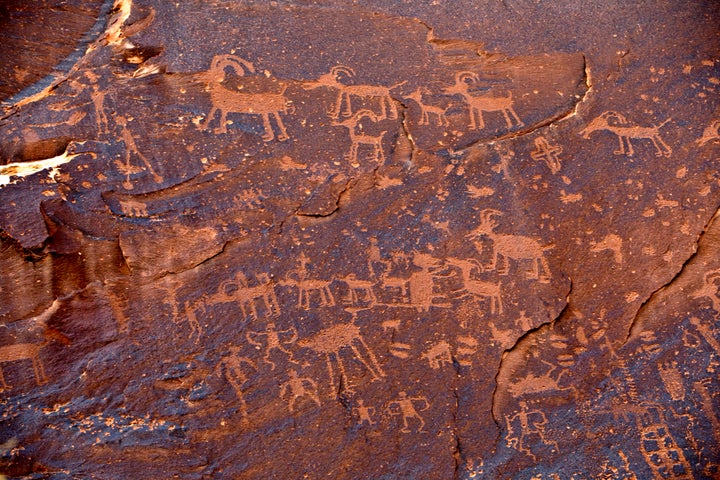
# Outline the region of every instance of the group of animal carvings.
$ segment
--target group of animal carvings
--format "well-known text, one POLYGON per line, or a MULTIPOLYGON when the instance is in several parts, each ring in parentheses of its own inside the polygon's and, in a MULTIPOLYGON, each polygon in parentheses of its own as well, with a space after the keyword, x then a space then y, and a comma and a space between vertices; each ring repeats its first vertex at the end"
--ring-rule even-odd
MULTIPOLYGON (((502 114, 507 128, 522 127, 524 123, 517 114, 512 91, 500 94, 478 88, 480 77, 477 72, 461 71, 455 74, 453 83, 435 94, 425 87, 418 87, 408 93, 393 94, 408 81, 403 81, 390 86, 359 84, 350 83, 357 73, 349 66, 337 65, 313 81, 305 81, 302 86, 305 90, 328 89, 337 91, 335 101, 327 112, 333 125, 347 129, 352 144, 347 157, 351 163, 357 164, 358 149, 363 145, 370 146, 368 156, 380 162, 384 160, 382 142, 387 130, 376 128, 370 133, 362 125, 363 120, 375 124, 384 120, 398 118, 399 99, 412 100, 420 111, 419 126, 428 126, 435 122, 440 128, 449 126, 447 111, 453 106, 446 101, 444 106, 431 103, 428 99, 439 95, 449 98, 460 98, 467 109, 469 118, 468 130, 478 130, 486 128, 485 115, 491 113, 502 114)), ((278 91, 246 93, 230 89, 223 85, 226 80, 226 69, 231 68, 238 77, 255 73, 253 64, 237 56, 228 54, 214 56, 209 70, 205 74, 212 108, 198 128, 208 129, 219 112, 220 119, 214 133, 227 133, 227 117, 229 113, 261 115, 263 123, 263 140, 268 142, 274 139, 282 141, 289 137, 281 116, 294 113, 294 102, 285 95, 287 85, 282 83, 278 91), (271 121, 271 116, 278 131, 276 136, 271 121)), ((633 156, 634 150, 631 140, 650 140, 655 147, 657 156, 671 156, 672 148, 661 139, 660 130, 670 119, 654 126, 640 126, 629 122, 623 114, 613 111, 606 111, 594 119, 579 134, 588 139, 593 132, 608 131, 618 136, 619 148, 614 154, 633 156)), ((537 145, 539 153, 555 173, 559 170, 556 156, 560 149, 543 144, 537 145)), ((712 139, 706 131, 702 140, 712 139)))

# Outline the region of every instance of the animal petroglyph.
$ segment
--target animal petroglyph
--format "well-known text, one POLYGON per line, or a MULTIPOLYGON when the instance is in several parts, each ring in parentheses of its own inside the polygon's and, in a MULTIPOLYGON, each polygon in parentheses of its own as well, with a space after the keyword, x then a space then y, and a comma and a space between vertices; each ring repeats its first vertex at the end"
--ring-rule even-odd
POLYGON ((437 370, 445 365, 450 365, 456 362, 462 366, 472 366, 472 356, 477 353, 478 342, 474 338, 465 336, 457 336, 457 342, 459 346, 455 348, 445 340, 440 340, 427 349, 420 357, 427 360, 430 367, 437 370))
POLYGON ((444 304, 434 303, 438 299, 447 300, 444 295, 435 294, 435 279, 450 275, 436 273, 445 268, 439 260, 426 253, 415 252, 412 259, 413 265, 420 268, 420 271, 416 271, 412 273, 408 280, 408 289, 410 300, 410 305, 415 307, 419 311, 429 311, 430 307, 443 308, 450 308, 450 304, 444 304))
POLYGON ((378 362, 373 352, 363 339, 359 327, 353 322, 337 324, 326 328, 311 336, 298 341, 298 345, 312 350, 317 353, 325 355, 330 381, 331 390, 330 397, 333 398, 339 393, 336 387, 335 379, 336 375, 333 364, 337 364, 341 377, 340 387, 346 392, 352 392, 352 386, 349 382, 341 352, 348 348, 355 359, 362 363, 370 373, 374 380, 379 380, 386 375, 378 362))
POLYGON ((293 358, 293 354, 283 346, 295 343, 298 337, 296 329, 292 327, 289 329, 280 331, 276 330, 274 323, 271 322, 267 324, 265 331, 260 332, 246 331, 246 337, 249 343, 259 348, 264 344, 258 338, 265 337, 265 350, 264 361, 271 365, 271 370, 274 370, 276 365, 270 358, 271 350, 277 350, 287 355, 290 362, 295 363, 299 363, 293 358))
MULTIPOLYGON (((480 223, 476 229, 467 236, 475 240, 486 235, 492 242, 492 262, 487 268, 491 270, 497 269, 498 274, 505 276, 508 272, 508 259, 519 261, 529 261, 531 269, 528 273, 528 278, 535 279, 542 283, 548 283, 550 279, 550 270, 547 261, 544 257, 544 252, 553 247, 540 245, 538 241, 532 238, 518 235, 502 234, 493 232, 498 224, 492 217, 504 215, 500 211, 492 209, 483 209, 480 214, 480 223), (503 263, 499 263, 502 258, 503 263)), ((476 241, 476 248, 482 254, 482 244, 476 241)))
POLYGON ((691 293, 692 298, 696 299, 699 298, 709 298, 712 303, 712 307, 716 312, 720 312, 720 297, 718 297, 718 290, 720 286, 717 282, 720 280, 720 270, 714 270, 706 273, 703 278, 703 285, 695 291, 691 293))
POLYGON ((208 84, 208 89, 212 106, 204 122, 199 127, 207 130, 216 115, 220 111, 220 123, 214 130, 216 134, 227 132, 227 113, 234 113, 258 115, 262 117, 264 131, 261 138, 266 142, 272 141, 275 137, 280 141, 287 140, 289 137, 280 114, 294 113, 294 107, 285 95, 287 84, 279 92, 245 93, 226 88, 223 84, 227 68, 232 69, 240 78, 246 73, 255 73, 254 66, 249 62, 239 57, 232 55, 217 55, 213 58, 210 69, 204 74, 208 84), (274 119, 279 131, 276 137, 270 121, 271 114, 274 119))
POLYGON ((290 273, 285 279, 280 281, 279 284, 285 286, 292 286, 298 288, 298 303, 299 307, 309 311, 310 307, 310 298, 312 293, 317 293, 320 299, 320 306, 331 306, 335 305, 335 299, 332 292, 329 287, 333 280, 324 280, 308 278, 309 272, 307 268, 309 261, 308 257, 303 252, 299 258, 299 267, 290 273), (293 274, 295 278, 289 276, 293 274))
POLYGON ((514 102, 512 96, 512 92, 508 91, 507 96, 496 96, 488 94, 484 95, 472 95, 470 89, 471 85, 478 82, 479 78, 476 73, 464 71, 465 72, 458 72, 455 76, 455 84, 444 89, 444 93, 450 95, 461 95, 469 109, 470 119, 469 128, 473 130, 485 128, 485 123, 483 117, 483 112, 501 112, 505 119, 508 128, 513 127, 513 119, 518 127, 524 125, 513 108, 514 102))
POLYGON ((707 342, 715 351, 717 355, 720 355, 720 341, 717 340, 717 336, 711 327, 702 323, 701 320, 695 317, 691 317, 689 321, 697 330, 707 342))
POLYGON ((667 119, 657 126, 645 127, 630 124, 624 115, 613 111, 606 111, 590 122, 587 127, 579 133, 587 140, 593 132, 605 130, 613 133, 618 137, 619 143, 619 150, 614 151, 615 154, 633 156, 634 150, 630 139, 650 139, 656 150, 656 157, 664 156, 669 157, 672 153, 672 149, 661 139, 659 129, 672 119, 667 119))
POLYGON ((698 145, 702 146, 708 143, 716 140, 720 141, 720 120, 715 120, 708 126, 704 129, 703 134, 701 138, 697 140, 698 145))
POLYGON ((557 174, 562 167, 561 161, 559 155, 563 150, 561 146, 551 145, 545 137, 540 136, 540 137, 535 138, 534 142, 536 149, 530 153, 532 159, 536 161, 543 161, 548 167, 553 174, 557 174))
POLYGON ((246 383, 248 379, 242 367, 243 363, 257 370, 256 365, 249 359, 240 355, 240 347, 236 346, 231 346, 229 355, 223 357, 216 367, 215 373, 220 377, 224 376, 232 387, 240 403, 240 412, 243 419, 247 419, 247 407, 244 399, 242 386, 246 383))
POLYGON ((592 242, 591 245, 590 252, 597 253, 608 250, 612 252, 614 261, 622 266, 623 258, 622 250, 623 242, 622 238, 615 234, 608 234, 600 242, 592 242))
POLYGON ((349 85, 341 82, 342 78, 350 79, 355 77, 355 71, 350 67, 339 65, 334 67, 327 73, 320 76, 316 81, 306 82, 304 89, 313 89, 324 87, 338 90, 337 98, 335 104, 328 113, 332 118, 337 120, 342 116, 353 116, 352 103, 353 96, 359 100, 366 101, 376 99, 379 103, 380 110, 379 119, 394 119, 398 117, 397 107, 391 95, 392 90, 406 83, 406 80, 390 87, 358 84, 349 85))
POLYGON ((513 397, 518 398, 530 394, 536 394, 548 392, 553 392, 568 391, 575 392, 576 388, 572 386, 562 387, 560 385, 561 378, 568 370, 563 370, 554 378, 551 376, 558 367, 545 361, 542 362, 550 367, 546 373, 540 376, 530 373, 516 381, 510 383, 508 390, 513 397))
POLYGON ((520 411, 511 416, 506 416, 505 418, 507 429, 506 438, 508 446, 526 454, 531 457, 537 462, 537 458, 530 447, 536 438, 543 444, 554 447, 556 452, 560 451, 557 442, 546 437, 545 426, 548 422, 547 418, 542 411, 535 409, 530 410, 526 401, 520 401, 520 411))
POLYGON ((362 301, 366 302, 370 308, 378 302, 373 290, 374 283, 370 281, 358 279, 354 273, 351 273, 346 276, 339 279, 347 285, 349 291, 348 293, 350 304, 355 305, 362 301))
POLYGON ((294 369, 289 372, 290 378, 280 386, 280 398, 285 398, 288 403, 288 408, 291 413, 294 412, 298 402, 304 398, 308 398, 314 402, 317 406, 321 406, 321 404, 317 389, 317 385, 312 379, 305 377, 300 377, 294 369))
POLYGON ((208 303, 221 303, 234 302, 238 304, 244 317, 248 317, 248 310, 256 320, 258 316, 256 305, 256 301, 261 300, 266 312, 276 316, 280 315, 281 311, 274 289, 274 286, 269 276, 264 273, 257 274, 256 277, 259 283, 254 286, 250 286, 247 278, 242 271, 238 271, 233 280, 229 280, 221 283, 218 290, 213 296, 208 299, 208 303))
POLYGON ((453 360, 450 344, 446 340, 441 340, 433 345, 423 353, 421 357, 427 360, 431 368, 438 369, 447 364, 452 364, 453 360))
POLYGON ((446 109, 436 106, 424 103, 423 96, 429 95, 430 91, 426 88, 420 87, 405 97, 414 101, 419 106, 421 114, 419 125, 431 125, 430 119, 435 118, 437 122, 438 126, 449 126, 449 122, 446 115, 446 109))
POLYGON ((358 111, 353 115, 343 120, 337 120, 333 122, 333 125, 345 127, 348 131, 351 142, 350 150, 346 156, 347 161, 354 167, 359 167, 358 153, 362 145, 369 146, 372 151, 368 153, 368 159, 373 160, 382 164, 385 160, 382 143, 383 138, 387 131, 382 131, 375 135, 371 135, 364 132, 361 121, 365 118, 370 119, 373 123, 377 123, 381 119, 368 109, 363 109, 358 111))
POLYGON ((446 262, 459 268, 461 272, 463 281, 463 288, 457 291, 464 292, 464 295, 470 295, 475 297, 488 298, 490 301, 490 310, 491 314, 500 313, 504 312, 501 298, 501 283, 496 284, 479 280, 472 277, 472 273, 474 269, 482 271, 482 266, 474 260, 466 260, 455 258, 448 258, 446 262))
POLYGON ((405 391, 400 391, 397 399, 388 403, 386 413, 391 416, 402 416, 403 425, 401 432, 406 433, 411 432, 409 419, 415 422, 420 422, 416 432, 423 432, 425 422, 418 412, 418 410, 425 411, 431 407, 425 396, 408 397, 405 391), (416 408, 416 404, 421 405, 416 408))
MULTIPOLYGON (((22 343, 0 346, 0 365, 6 363, 27 360, 31 361, 37 385, 40 386, 48 382, 40 356, 40 351, 50 342, 47 339, 41 343, 22 343)), ((5 380, 1 366, 0 368, 0 386, 4 389, 12 388, 5 380)))

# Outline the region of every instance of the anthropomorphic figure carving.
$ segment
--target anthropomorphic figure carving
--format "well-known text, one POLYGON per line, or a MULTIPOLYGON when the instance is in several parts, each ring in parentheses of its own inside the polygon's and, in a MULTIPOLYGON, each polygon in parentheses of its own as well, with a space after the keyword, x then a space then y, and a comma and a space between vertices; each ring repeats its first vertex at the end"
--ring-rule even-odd
POLYGON ((415 422, 420 422, 416 432, 423 432, 425 422, 416 409, 416 405, 419 404, 419 410, 422 411, 429 409, 430 405, 425 396, 408 397, 405 391, 400 391, 397 399, 388 403, 386 411, 390 416, 401 416, 403 424, 401 432, 406 433, 411 432, 409 419, 415 422))
POLYGON ((305 377, 299 377, 298 373, 294 370, 289 370, 290 379, 283 383, 280 388, 280 398, 287 398, 289 411, 294 412, 298 402, 303 398, 308 398, 314 402, 317 406, 322 406, 317 391, 317 385, 312 379, 305 377))
POLYGON ((545 426, 548 422, 547 418, 543 412, 537 409, 529 410, 526 402, 521 400, 520 404, 521 410, 514 415, 506 417, 507 432, 506 437, 509 446, 528 455, 537 461, 537 457, 531 450, 532 443, 531 442, 533 437, 537 437, 541 443, 554 447, 557 452, 559 449, 557 442, 546 437, 545 426))
POLYGON ((288 345, 295 343, 298 337, 296 329, 292 327, 289 329, 280 331, 276 330, 275 324, 271 322, 266 325, 265 331, 257 332, 250 331, 246 332, 246 337, 248 342, 258 347, 262 347, 263 343, 257 339, 265 336, 265 350, 264 361, 271 365, 271 370, 274 370, 276 365, 270 358, 271 350, 277 350, 287 355, 290 362, 294 363, 298 363, 294 358, 292 353, 283 346, 283 344, 288 345))
POLYGON ((248 417, 247 408, 243 393, 243 387, 248 379, 242 367, 243 363, 255 369, 258 369, 253 361, 240 355, 240 347, 236 346, 229 347, 230 354, 223 357, 216 367, 216 374, 220 377, 224 376, 233 389, 240 403, 240 413, 244 420, 248 417))

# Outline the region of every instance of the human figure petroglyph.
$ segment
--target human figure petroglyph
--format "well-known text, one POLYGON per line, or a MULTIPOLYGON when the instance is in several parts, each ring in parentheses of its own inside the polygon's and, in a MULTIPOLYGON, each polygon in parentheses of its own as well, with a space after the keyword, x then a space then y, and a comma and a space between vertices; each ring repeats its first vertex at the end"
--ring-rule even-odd
POLYGON ((557 368, 557 366, 543 360, 542 362, 548 365, 549 369, 546 373, 539 376, 531 373, 509 384, 508 391, 513 397, 518 398, 530 394, 534 394, 550 392, 559 392, 566 391, 575 392, 576 388, 573 386, 560 387, 561 377, 569 371, 564 369, 554 378, 552 377, 553 373, 557 368))
POLYGON ((449 126, 449 122, 446 115, 446 109, 437 106, 424 103, 423 96, 429 95, 430 92, 427 88, 419 87, 410 94, 406 95, 406 97, 414 101, 419 106, 421 114, 419 125, 430 125, 430 118, 434 117, 436 119, 438 126, 449 126))
POLYGON ((128 128, 128 120, 123 116, 116 116, 115 123, 121 127, 120 139, 125 143, 125 163, 116 160, 116 165, 119 171, 126 176, 122 184, 125 189, 132 190, 134 187, 130 179, 131 175, 137 174, 143 171, 142 167, 131 165, 131 158, 133 154, 141 159, 143 163, 152 176, 156 183, 163 183, 163 177, 157 174, 152 166, 151 162, 141 153, 137 146, 133 135, 128 128))
POLYGON ((84 73, 85 75, 91 83, 92 92, 90 94, 94 106, 96 118, 97 130, 98 135, 109 134, 109 127, 108 118, 105 109, 104 102, 105 104, 106 93, 98 84, 99 75, 96 74, 89 70, 84 73))
POLYGON ((317 384, 311 378, 305 377, 299 377, 298 372, 290 369, 289 374, 290 378, 280 386, 280 398, 287 398, 288 406, 290 413, 294 412, 297 402, 304 398, 308 398, 314 402, 317 406, 321 406, 321 402, 318 393, 317 384))
POLYGON ((482 271, 482 266, 477 262, 472 259, 466 260, 451 257, 445 260, 448 264, 453 265, 459 268, 461 272, 463 284, 462 288, 453 293, 465 292, 462 296, 470 295, 476 297, 482 297, 490 299, 490 310, 491 314, 497 313, 502 314, 503 308, 501 297, 501 284, 478 280, 472 277, 473 270, 482 271))
POLYGON ((713 141, 720 140, 720 120, 716 120, 711 122, 711 124, 704 129, 702 137, 696 141, 700 147, 708 143, 713 141))
POLYGON ((534 142, 536 149, 530 153, 532 159, 536 161, 543 161, 548 167, 553 174, 557 174, 562 169, 562 164, 559 155, 563 150, 561 146, 555 145, 551 145, 545 137, 542 136, 535 138, 534 142))
POLYGON ((703 285, 695 291, 691 293, 692 298, 696 299, 701 298, 709 298, 712 303, 712 307, 716 312, 720 312, 720 297, 718 297, 718 290, 720 286, 717 282, 720 280, 720 270, 713 270, 706 273, 703 278, 703 285))
POLYGON ((205 315, 207 311, 207 305, 204 298, 201 298, 196 301, 191 303, 190 302, 185 305, 184 311, 185 315, 184 317, 187 321, 190 329, 190 333, 189 337, 191 338, 195 337, 195 344, 199 341, 201 335, 203 334, 204 330, 197 316, 197 310, 200 310, 202 315, 205 315))
POLYGON ((355 305, 362 301, 369 303, 368 308, 370 308, 378 302, 373 290, 374 282, 358 279, 354 273, 351 273, 338 279, 347 284, 349 291, 349 300, 351 304, 355 305))
POLYGON ((684 381, 682 375, 678 370, 677 366, 677 362, 669 362, 665 363, 659 362, 657 364, 658 371, 663 382, 665 389, 674 401, 681 401, 685 399, 685 394, 684 381))
POLYGON ((418 412, 418 410, 425 411, 431 407, 425 396, 408 397, 405 391, 400 391, 396 400, 392 401, 387 404, 386 413, 391 416, 402 416, 403 427, 400 432, 407 433, 411 432, 409 419, 419 423, 419 427, 415 430, 419 433, 424 431, 425 422, 418 412), (415 404, 422 405, 416 409, 415 404))
POLYGON ((262 117, 264 131, 261 137, 266 143, 276 138, 280 141, 290 139, 279 113, 294 113, 294 107, 285 95, 287 85, 283 85, 279 92, 245 93, 228 89, 222 84, 226 80, 225 72, 228 67, 241 77, 246 73, 256 73, 253 64, 235 55, 217 55, 213 58, 210 69, 204 74, 208 84, 212 108, 199 128, 207 130, 210 123, 218 112, 220 112, 220 124, 214 131, 216 134, 227 133, 227 113, 234 113, 258 115, 262 117), (276 137, 270 121, 272 115, 279 131, 276 137))
POLYGON ((520 411, 511 416, 506 416, 505 418, 507 429, 506 439, 508 446, 526 454, 537 461, 536 455, 532 452, 531 445, 528 444, 528 437, 537 436, 542 443, 549 446, 554 446, 555 450, 560 451, 556 441, 547 439, 545 432, 545 426, 548 422, 547 418, 542 411, 535 409, 530 410, 526 401, 520 401, 520 411))
POLYGON ((426 359, 428 362, 430 367, 434 369, 440 369, 444 364, 453 364, 453 359, 450 345, 446 340, 442 340, 435 343, 421 355, 421 358, 426 359))
POLYGON ((252 314, 253 318, 258 319, 258 314, 255 302, 262 299, 262 304, 267 312, 278 317, 281 313, 280 306, 276 296, 273 283, 268 274, 264 273, 255 274, 255 276, 259 283, 254 286, 250 286, 247 278, 242 271, 238 271, 233 280, 228 280, 221 283, 217 292, 207 301, 214 303, 236 302, 239 306, 244 317, 248 317, 248 311, 252 314))
POLYGON ((659 132, 660 128, 672 120, 669 118, 657 126, 645 127, 630 124, 624 115, 614 111, 606 111, 591 121, 586 128, 582 130, 579 134, 588 140, 591 133, 603 130, 609 131, 613 133, 618 137, 619 143, 619 150, 614 151, 615 154, 633 156, 634 152, 631 139, 647 139, 651 140, 656 149, 656 157, 664 156, 668 157, 672 154, 672 150, 662 139, 659 132))
POLYGON ((329 287, 333 280, 324 280, 308 278, 309 273, 307 266, 309 263, 309 258, 302 252, 299 259, 299 267, 290 272, 286 278, 277 283, 284 286, 292 286, 298 288, 298 303, 299 307, 309 311, 310 307, 310 299, 311 293, 318 293, 320 300, 320 306, 331 306, 335 305, 335 299, 329 287), (289 276, 294 274, 295 278, 289 276))
POLYGON ((379 380, 386 375, 378 362, 373 352, 364 340, 359 327, 355 324, 354 319, 350 322, 337 324, 323 329, 311 336, 298 341, 299 346, 305 347, 325 356, 330 380, 331 392, 329 397, 333 398, 339 393, 336 389, 335 379, 336 373, 332 364, 336 363, 341 375, 341 385, 345 392, 352 392, 352 386, 349 381, 341 353, 346 349, 350 350, 354 358, 361 362, 370 373, 374 380, 379 380))
POLYGON ((452 275, 452 273, 444 274, 437 273, 438 270, 444 270, 445 268, 439 260, 426 253, 414 252, 412 259, 413 264, 421 270, 413 272, 408 279, 408 289, 410 300, 410 306, 414 307, 419 311, 429 311, 430 307, 445 308, 450 308, 449 304, 434 303, 436 299, 447 300, 446 296, 434 293, 435 283, 435 279, 445 277, 452 275))
POLYGON ((368 158, 382 164, 385 160, 382 142, 387 131, 382 131, 374 135, 366 134, 362 125, 362 120, 366 118, 370 119, 373 123, 377 123, 381 119, 368 109, 363 109, 358 111, 353 115, 343 120, 339 120, 333 121, 333 125, 345 127, 348 131, 351 142, 350 150, 345 157, 353 167, 357 167, 361 164, 358 161, 358 154, 361 146, 364 145, 371 147, 372 151, 368 153, 368 158))
POLYGON ((286 354, 290 362, 299 364, 294 358, 292 353, 282 345, 290 345, 296 342, 298 337, 297 330, 293 327, 283 331, 276 330, 274 323, 270 322, 266 326, 265 330, 261 332, 250 331, 246 332, 246 337, 249 343, 259 348, 263 346, 262 342, 257 339, 265 336, 265 350, 264 361, 271 365, 271 370, 274 370, 276 365, 270 358, 271 350, 277 350, 286 354))
MULTIPOLYGON (((498 224, 492 216, 502 216, 503 212, 493 209, 483 209, 480 214, 480 223, 476 229, 467 236, 476 240, 484 236, 488 237, 492 242, 492 263, 485 268, 492 270, 497 269, 498 274, 505 276, 508 272, 508 258, 518 261, 529 260, 531 269, 528 273, 528 278, 535 279, 542 283, 550 283, 550 270, 543 253, 553 247, 549 246, 542 246, 537 240, 525 236, 495 233, 494 231, 498 224), (502 258, 504 265, 499 262, 502 258)), ((482 254, 482 246, 481 242, 475 242, 476 248, 482 254)))
POLYGON ((623 261, 622 246, 623 248, 623 239, 615 234, 608 234, 600 242, 591 242, 590 252, 594 253, 598 253, 603 251, 610 250, 613 254, 614 261, 620 265, 622 265, 623 261))
POLYGON ((358 399, 358 405, 352 408, 352 413, 358 417, 358 425, 363 425, 365 422, 371 426, 375 425, 375 423, 372 419, 375 413, 376 409, 373 407, 369 407, 364 405, 364 401, 362 399, 358 399))
POLYGON ((464 71, 458 72, 455 76, 455 84, 444 89, 444 93, 450 95, 461 95, 469 109, 470 119, 469 128, 473 130, 486 128, 483 118, 483 112, 501 112, 505 119, 508 128, 513 128, 513 119, 517 127, 524 125, 513 108, 514 102, 511 91, 508 91, 507 96, 497 96, 489 94, 481 95, 472 95, 470 89, 471 84, 476 84, 479 80, 477 73, 464 71))
POLYGON ((231 346, 229 349, 230 353, 222 358, 216 367, 215 372, 219 378, 225 377, 232 387, 240 404, 240 412, 243 419, 247 419, 247 408, 243 393, 243 386, 249 380, 242 367, 243 364, 248 365, 257 371, 257 366, 249 359, 240 355, 240 346, 231 346))
POLYGON ((331 68, 330 72, 321 75, 316 81, 306 82, 304 88, 313 89, 324 87, 338 90, 335 105, 327 113, 336 120, 343 116, 352 116, 352 98, 355 97, 364 101, 375 99, 379 101, 380 112, 379 119, 394 119, 398 117, 397 107, 391 95, 392 90, 406 83, 406 80, 390 87, 358 84, 350 86, 340 81, 343 76, 349 79, 355 77, 355 71, 347 66, 339 65, 331 68))

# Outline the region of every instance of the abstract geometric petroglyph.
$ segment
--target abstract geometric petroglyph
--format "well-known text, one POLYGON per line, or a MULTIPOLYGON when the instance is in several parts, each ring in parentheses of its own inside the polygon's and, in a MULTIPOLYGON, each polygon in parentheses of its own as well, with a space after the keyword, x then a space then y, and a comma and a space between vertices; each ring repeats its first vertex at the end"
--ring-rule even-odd
MULTIPOLYGON (((710 2, 599 3, 590 9, 567 2, 486 2, 296 1, 190 2, 70 0, 59 9, 72 16, 67 37, 78 45, 30 58, 57 58, 57 68, 29 73, 26 60, 0 52, 8 84, 0 124, 0 475, 15 478, 99 478, 574 479, 716 478, 720 477, 720 179, 719 174, 720 6, 710 2)), ((22 23, 40 13, 29 6, 7 8, 8 18, 22 23)), ((58 18, 57 7, 39 1, 49 20, 58 18)), ((0 38, 15 43, 3 26, 0 38)))

